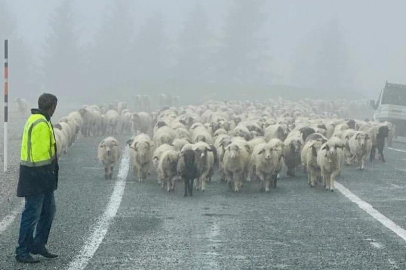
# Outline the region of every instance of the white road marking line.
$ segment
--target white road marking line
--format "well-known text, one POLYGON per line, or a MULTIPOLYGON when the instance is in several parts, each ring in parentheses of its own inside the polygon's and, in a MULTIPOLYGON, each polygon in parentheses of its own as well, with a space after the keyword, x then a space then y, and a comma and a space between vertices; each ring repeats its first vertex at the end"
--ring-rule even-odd
POLYGON ((371 242, 370 244, 374 247, 378 249, 380 249, 384 246, 380 243, 378 242, 371 242))
POLYGON ((406 169, 402 169, 398 168, 395 167, 395 169, 399 171, 406 172, 406 169))
POLYGON ((22 202, 19 206, 8 215, 3 218, 0 222, 0 235, 13 223, 18 214, 20 214, 22 210, 24 203, 22 202))
POLYGON ((406 150, 402 150, 393 148, 391 147, 387 147, 387 149, 399 152, 406 153, 406 150))
POLYGON ((373 206, 366 202, 361 199, 345 187, 336 181, 335 184, 336 189, 338 190, 351 201, 357 204, 360 208, 366 212, 383 225, 392 231, 405 241, 406 241, 406 230, 401 227, 388 218, 382 214, 377 210, 373 208, 373 206))
POLYGON ((99 246, 102 242, 109 228, 110 223, 116 215, 121 203, 126 183, 126 179, 128 174, 129 168, 130 155, 128 146, 126 147, 121 160, 117 178, 115 186, 109 202, 103 214, 95 225, 92 227, 90 236, 85 243, 80 252, 75 258, 69 265, 68 270, 75 270, 84 269, 87 265, 92 257, 93 257, 99 246))
POLYGON ((216 239, 220 234, 220 228, 216 221, 214 220, 212 224, 209 228, 209 230, 206 234, 209 240, 209 241, 212 245, 210 248, 210 252, 205 254, 210 255, 211 255, 208 263, 212 269, 220 269, 217 260, 218 255, 217 251, 219 248, 218 239, 216 239))

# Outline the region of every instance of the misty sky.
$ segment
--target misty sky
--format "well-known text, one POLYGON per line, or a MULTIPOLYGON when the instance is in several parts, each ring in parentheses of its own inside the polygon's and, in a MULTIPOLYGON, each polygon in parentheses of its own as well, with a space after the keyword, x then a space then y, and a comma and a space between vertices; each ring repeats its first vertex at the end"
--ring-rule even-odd
MULTIPOLYGON (((277 75, 273 83, 289 85, 296 84, 292 81, 293 63, 300 56, 301 48, 308 46, 304 52, 310 52, 313 46, 310 41, 332 20, 337 20, 344 40, 348 48, 349 60, 354 79, 354 88, 375 99, 386 80, 406 84, 406 37, 405 33, 406 19, 404 13, 406 9, 406 1, 402 0, 302 0, 288 1, 284 0, 274 1, 269 0, 263 12, 268 15, 268 19, 261 33, 269 38, 269 53, 272 60, 271 69, 277 75)), ((152 13, 158 11, 163 14, 167 35, 174 40, 179 33, 187 16, 196 3, 200 3, 206 10, 209 17, 211 30, 220 34, 230 2, 229 0, 144 0, 134 1, 128 0, 128 6, 134 16, 134 23, 136 27, 142 24, 145 19, 152 13)), ((43 48, 50 30, 49 23, 52 13, 61 1, 58 0, 6 0, 16 20, 20 37, 24 39, 33 49, 34 53, 40 53, 43 48)), ((75 29, 80 32, 81 41, 84 46, 90 42, 100 26, 103 14, 108 10, 112 0, 73 0, 75 11, 75 29)))

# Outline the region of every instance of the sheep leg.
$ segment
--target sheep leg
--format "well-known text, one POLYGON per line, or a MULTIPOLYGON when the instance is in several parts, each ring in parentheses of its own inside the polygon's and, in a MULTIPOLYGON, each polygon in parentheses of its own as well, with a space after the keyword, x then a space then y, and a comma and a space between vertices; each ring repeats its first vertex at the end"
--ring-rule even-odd
POLYGON ((238 192, 239 190, 239 179, 240 177, 238 173, 234 173, 233 176, 234 188, 234 192, 238 192))
POLYGON ((276 174, 274 175, 272 175, 273 181, 272 187, 275 189, 277 188, 277 181, 278 175, 276 174))
POLYGON ((372 162, 375 158, 375 156, 376 146, 372 146, 372 148, 370 154, 370 161, 372 162))
POLYGON ((335 179, 338 174, 338 171, 335 171, 331 174, 330 179, 330 191, 333 192, 334 192, 335 187, 334 189, 334 187, 335 179))
POLYGON ((133 166, 133 173, 136 180, 137 178, 137 168, 134 164, 133 166))
POLYGON ((143 175, 142 168, 138 168, 137 171, 138 181, 141 182, 142 182, 143 175))
POLYGON ((199 190, 201 185, 201 178, 200 175, 197 179, 196 186, 196 190, 199 190))
POLYGON ((291 166, 287 166, 287 176, 289 176, 294 177, 295 175, 294 167, 291 166))
POLYGON ((187 197, 188 195, 189 185, 189 181, 186 177, 184 180, 184 197, 187 197))
POLYGON ((193 187, 194 179, 193 178, 189 180, 189 192, 190 196, 193 196, 193 187))
POLYGON ((260 180, 261 185, 260 190, 260 191, 264 191, 268 192, 269 190, 269 183, 268 186, 267 184, 268 188, 264 187, 264 183, 267 182, 269 182, 267 178, 264 173, 256 172, 257 176, 260 180))
POLYGON ((361 164, 360 169, 360 170, 364 170, 365 158, 366 157, 360 157, 362 158, 358 158, 360 159, 359 163, 361 164))
POLYGON ((174 191, 175 190, 176 176, 176 175, 172 177, 171 176, 170 183, 170 191, 174 191))
POLYGON ((105 179, 108 180, 108 175, 109 177, 108 171, 108 167, 106 167, 104 168, 105 174, 105 179))
POLYGON ((201 178, 201 189, 204 193, 205 189, 206 179, 206 175, 202 175, 201 178))
POLYGON ((268 176, 270 177, 266 177, 263 182, 262 180, 261 182, 263 183, 265 192, 269 192, 270 190, 270 183, 272 176, 268 176))
POLYGON ((378 152, 380 156, 380 160, 382 160, 382 162, 386 162, 385 158, 384 157, 383 151, 383 147, 379 147, 378 150, 378 152))
POLYGON ((115 167, 110 167, 110 170, 109 179, 112 179, 113 173, 113 168, 115 167))
POLYGON ((310 180, 310 186, 313 187, 315 186, 315 177, 313 173, 309 171, 309 175, 308 173, 310 180))

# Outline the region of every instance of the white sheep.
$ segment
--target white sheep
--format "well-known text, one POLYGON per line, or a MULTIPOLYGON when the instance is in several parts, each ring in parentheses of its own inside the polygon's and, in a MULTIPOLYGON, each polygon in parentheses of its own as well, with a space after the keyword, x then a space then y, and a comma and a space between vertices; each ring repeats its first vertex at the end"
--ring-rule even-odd
POLYGON ((287 138, 288 132, 286 127, 284 126, 286 125, 274 124, 276 125, 271 125, 266 128, 265 131, 265 138, 268 142, 272 139, 274 138, 278 138, 279 140, 283 141, 287 138))
MULTIPOLYGON (((132 116, 131 112, 124 110, 123 111, 120 116, 120 120, 121 134, 131 134, 131 116, 132 116)), ((134 133, 133 135, 135 135, 134 133)))
POLYGON ((72 144, 76 141, 78 132, 79 132, 81 127, 79 122, 76 119, 76 118, 70 115, 63 117, 58 121, 61 122, 65 122, 69 125, 71 130, 73 134, 72 138, 71 139, 70 144, 72 144))
POLYGON ((105 115, 105 116, 107 120, 107 134, 116 134, 117 132, 117 128, 119 121, 119 117, 120 117, 118 112, 114 110, 109 110, 105 115))
POLYGON ((183 139, 175 139, 172 144, 173 144, 174 147, 176 151, 181 151, 181 149, 185 146, 183 145, 189 144, 191 143, 187 140, 183 139))
POLYGON ((264 191, 269 192, 269 184, 274 172, 272 164, 271 146, 266 143, 262 143, 255 146, 252 154, 249 167, 249 179, 253 179, 254 173, 258 177, 261 182, 261 190, 266 190, 264 191))
POLYGON ((350 139, 349 141, 349 145, 352 156, 353 154, 353 159, 356 159, 358 163, 359 167, 357 168, 360 170, 364 170, 364 168, 365 160, 367 156, 371 151, 372 147, 372 143, 370 138, 368 134, 362 131, 357 131, 350 139))
POLYGON ((304 165, 308 173, 308 184, 312 187, 314 187, 316 183, 316 180, 320 178, 321 176, 321 172, 320 167, 317 162, 317 154, 321 147, 324 142, 321 140, 312 140, 307 142, 304 146, 302 150, 301 156, 302 162, 304 165))
POLYGON ((215 159, 214 161, 214 155, 213 150, 210 145, 204 142, 199 142, 194 144, 192 148, 196 155, 195 160, 197 167, 198 172, 198 176, 196 186, 197 190, 205 191, 206 181, 211 179, 213 174, 214 166, 215 159))
POLYGON ((335 179, 341 170, 340 159, 340 154, 337 152, 341 150, 338 145, 330 140, 323 144, 317 154, 317 163, 320 168, 320 173, 323 180, 324 186, 327 190, 334 191, 334 185, 335 179))
POLYGON ((79 113, 83 122, 81 130, 82 134, 86 137, 90 136, 91 134, 91 129, 93 122, 94 121, 92 112, 86 107, 84 107, 79 110, 79 113))
POLYGON ((175 131, 171 128, 167 126, 163 126, 159 128, 158 128, 156 132, 154 133, 153 140, 155 146, 158 147, 164 144, 166 144, 171 145, 173 142, 176 136, 176 135, 175 131))
POLYGON ((61 131, 64 135, 67 141, 67 147, 71 146, 72 142, 72 139, 74 135, 74 130, 73 132, 69 124, 65 122, 60 122, 58 123, 61 127, 61 131))
POLYGON ((22 117, 25 117, 29 112, 29 105, 27 100, 25 99, 20 98, 16 98, 17 107, 18 111, 22 117))
POLYGON ((226 149, 223 160, 224 164, 224 168, 225 176, 230 188, 235 192, 238 192, 241 188, 243 179, 246 174, 250 156, 244 145, 238 144, 240 143, 233 142, 226 147, 226 149))
POLYGON ((214 144, 213 139, 211 135, 208 130, 204 127, 195 127, 197 128, 193 129, 192 136, 192 141, 196 143, 199 142, 204 142, 210 144, 214 144))
POLYGON ((216 140, 214 146, 216 147, 217 151, 218 158, 219 162, 219 168, 221 176, 221 181, 225 181, 226 180, 225 176, 224 165, 224 156, 226 147, 232 142, 231 138, 229 135, 223 134, 225 135, 219 135, 219 136, 216 140))
POLYGON ((179 128, 175 130, 177 140, 178 139, 184 139, 191 142, 192 141, 190 132, 187 129, 183 128, 179 128))
MULTIPOLYGON (((175 150, 174 147, 167 144, 162 144, 154 150, 152 157, 152 162, 154 167, 157 172, 158 170, 159 161, 163 153, 170 150, 175 150)), ((161 180, 162 179, 158 178, 158 183, 161 184, 161 180)))
POLYGON ((132 159, 133 171, 136 178, 138 178, 138 181, 141 182, 146 179, 150 171, 152 161, 152 157, 154 149, 154 146, 149 136, 145 134, 140 134, 133 139, 129 141, 130 143, 130 148, 132 149, 131 154, 132 159))
POLYGON ((146 112, 141 112, 137 113, 133 113, 131 116, 131 126, 133 135, 136 135, 137 131, 141 132, 146 134, 151 132, 152 124, 152 119, 151 115, 146 112))
POLYGON ((272 187, 275 188, 277 187, 277 180, 282 169, 283 168, 284 160, 283 154, 285 145, 284 144, 281 140, 277 138, 274 138, 269 141, 269 145, 270 145, 272 150, 272 154, 274 173, 272 187))
POLYGON ((54 127, 54 131, 57 148, 58 153, 58 157, 59 157, 63 154, 65 154, 67 153, 68 145, 68 140, 65 135, 62 131, 62 127, 60 124, 56 124, 52 127, 54 127))
POLYGON ((170 191, 174 191, 175 187, 175 181, 177 177, 177 166, 179 158, 179 152, 174 150, 168 150, 163 153, 159 161, 158 170, 158 177, 163 180, 162 181, 162 188, 166 188, 168 192, 170 191))
POLYGON ((97 154, 98 158, 102 163, 104 166, 105 175, 105 179, 112 179, 113 170, 115 165, 118 163, 120 156, 120 146, 118 140, 113 137, 107 137, 99 144, 97 154))
POLYGON ((343 142, 345 147, 344 148, 345 165, 351 165, 352 156, 349 145, 349 142, 350 138, 357 132, 353 129, 348 129, 343 132, 341 139, 343 142))

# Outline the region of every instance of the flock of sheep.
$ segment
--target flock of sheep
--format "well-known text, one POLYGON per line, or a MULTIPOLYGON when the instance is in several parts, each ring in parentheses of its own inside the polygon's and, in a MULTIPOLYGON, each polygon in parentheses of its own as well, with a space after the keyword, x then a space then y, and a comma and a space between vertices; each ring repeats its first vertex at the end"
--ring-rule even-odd
POLYGON ((231 190, 237 192, 241 190, 244 181, 260 180, 261 190, 268 192, 272 188, 276 188, 280 172, 286 166, 288 176, 293 177, 298 167, 302 164, 308 175, 308 183, 312 187, 321 181, 326 189, 333 191, 335 178, 339 175, 345 165, 358 164, 360 170, 364 169, 365 158, 375 159, 377 148, 379 155, 379 159, 385 162, 383 151, 386 141, 390 143, 394 135, 395 127, 389 122, 381 123, 348 119, 348 106, 355 105, 345 101, 330 102, 317 100, 303 100, 296 102, 280 99, 263 101, 210 101, 197 106, 193 105, 178 107, 165 106, 160 111, 146 112, 130 112, 126 103, 116 101, 108 106, 86 106, 63 117, 54 125, 57 144, 60 154, 67 151, 68 147, 75 141, 79 132, 86 136, 108 136, 98 146, 98 157, 104 166, 106 179, 112 179, 112 170, 119 160, 121 150, 119 141, 112 136, 119 133, 130 135, 131 139, 127 141, 131 152, 131 166, 136 178, 140 182, 150 177, 153 170, 157 172, 159 184, 167 191, 174 191, 177 179, 182 178, 185 183, 185 196, 193 195, 193 188, 203 191, 218 167, 222 182, 227 182, 231 190))

